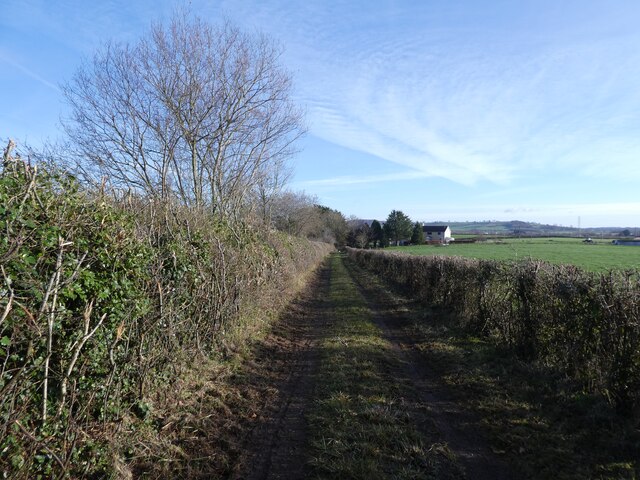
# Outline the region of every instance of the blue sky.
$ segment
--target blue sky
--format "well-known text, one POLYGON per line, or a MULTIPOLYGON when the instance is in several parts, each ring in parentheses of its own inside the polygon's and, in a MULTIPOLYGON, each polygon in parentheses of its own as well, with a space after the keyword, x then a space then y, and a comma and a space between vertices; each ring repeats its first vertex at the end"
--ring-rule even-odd
MULTIPOLYGON (((296 100, 306 108, 309 133, 301 143, 302 152, 292 160, 295 171, 290 187, 318 196, 321 203, 357 217, 384 219, 391 209, 401 209, 416 221, 517 220, 577 226, 579 217, 582 226, 640 226, 640 19, 640 1, 548 1, 408 0, 328 1, 243 0, 235 1, 192 0, 191 10, 214 22, 225 16, 246 30, 267 32, 285 46, 282 61, 294 76, 296 100)), ((134 40, 143 34, 151 21, 166 19, 180 2, 142 0, 86 2, 82 0, 3 0, 0 21, 0 63, 3 73, 0 94, 0 139, 10 137, 36 145, 59 134, 58 122, 66 112, 59 85, 69 79, 79 64, 107 39, 134 40)))

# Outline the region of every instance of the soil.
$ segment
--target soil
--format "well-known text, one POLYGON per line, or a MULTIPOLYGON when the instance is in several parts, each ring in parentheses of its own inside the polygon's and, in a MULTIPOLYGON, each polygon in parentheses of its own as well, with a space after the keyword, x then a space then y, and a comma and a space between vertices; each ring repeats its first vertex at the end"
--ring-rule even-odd
MULTIPOLYGON (((265 395, 258 395, 264 403, 256 408, 251 430, 244 429, 244 439, 240 441, 238 458, 228 478, 236 480, 279 479, 303 479, 314 475, 308 466, 308 435, 305 414, 313 405, 315 376, 319 363, 318 344, 330 328, 331 306, 328 295, 331 273, 328 261, 318 272, 307 288, 290 307, 272 333, 257 349, 251 374, 245 380, 247 388, 261 391, 265 395)), ((374 320, 400 360, 398 370, 394 375, 400 381, 411 385, 414 396, 410 403, 418 406, 411 411, 418 429, 424 429, 432 439, 435 433, 456 455, 458 463, 468 479, 487 480, 516 478, 489 447, 473 414, 463 409, 458 405, 439 379, 438 374, 422 361, 404 313, 407 301, 372 282, 360 271, 350 267, 352 277, 374 314, 374 320)))
POLYGON ((324 332, 329 317, 327 310, 330 306, 327 301, 330 275, 330 271, 326 263, 315 275, 306 288, 287 310, 272 334, 263 342, 255 362, 272 371, 271 379, 277 395, 265 405, 255 427, 244 441, 244 452, 240 457, 230 478, 234 480, 301 479, 308 477, 306 446, 307 433, 304 415, 313 401, 314 377, 319 363, 318 344, 324 332))

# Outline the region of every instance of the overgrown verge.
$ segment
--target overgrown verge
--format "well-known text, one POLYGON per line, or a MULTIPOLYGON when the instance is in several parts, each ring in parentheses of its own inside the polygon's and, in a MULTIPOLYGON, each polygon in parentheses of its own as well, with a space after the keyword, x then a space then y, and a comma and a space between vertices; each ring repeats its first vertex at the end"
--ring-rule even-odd
POLYGON ((629 396, 614 396, 608 388, 615 384, 607 375, 617 378, 637 372, 637 350, 630 354, 627 373, 615 372, 613 360, 621 355, 619 343, 633 341, 635 304, 637 297, 625 293, 634 291, 629 281, 631 273, 600 276, 565 268, 538 263, 506 264, 450 258, 410 258, 392 254, 351 250, 349 254, 353 262, 421 302, 423 308, 408 311, 408 316, 415 319, 414 336, 425 362, 441 375, 444 383, 456 394, 459 401, 478 412, 492 438, 495 451, 508 456, 526 478, 637 478, 640 466, 640 430, 638 426, 637 403, 625 404, 624 399, 637 399, 638 389, 631 383, 624 391, 635 388, 629 396), (614 312, 622 316, 617 329, 608 324, 614 312), (558 352, 574 356, 569 369, 558 352), (525 307, 519 303, 527 301, 529 316, 517 317, 525 307), (525 330, 526 320, 539 322, 533 330, 525 330), (522 279, 528 272, 534 279, 524 286, 522 279), (566 287, 574 284, 573 295, 568 295, 566 287), (528 342, 522 345, 524 331, 529 333, 528 342), (583 339, 586 330, 593 334, 583 339), (610 290, 598 290, 607 284, 610 290))
POLYGON ((433 435, 426 435, 417 429, 417 424, 430 422, 424 406, 416 405, 410 386, 403 383, 396 376, 399 360, 377 326, 372 322, 372 313, 345 268, 341 257, 334 255, 331 259, 331 275, 329 296, 331 333, 321 341, 321 359, 316 381, 317 399, 309 416, 311 435, 311 466, 317 478, 365 478, 369 479, 404 478, 461 478, 461 473, 454 456, 447 446, 440 443, 436 430, 431 426, 433 435))
POLYGON ((74 179, 54 168, 38 168, 6 154, 0 178, 0 422, 0 473, 11 478, 101 477, 130 474, 128 465, 141 463, 149 451, 144 438, 162 426, 151 423, 158 402, 172 402, 170 392, 189 372, 194 363, 202 364, 223 357, 243 343, 247 331, 283 306, 299 276, 317 264, 333 247, 215 220, 204 212, 127 195, 119 199, 99 191, 84 191, 74 179))

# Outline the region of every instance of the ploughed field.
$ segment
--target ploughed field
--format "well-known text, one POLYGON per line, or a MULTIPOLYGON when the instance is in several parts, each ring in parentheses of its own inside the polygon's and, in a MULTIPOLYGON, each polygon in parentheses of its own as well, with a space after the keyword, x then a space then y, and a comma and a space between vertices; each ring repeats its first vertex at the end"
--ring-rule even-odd
POLYGON ((452 242, 449 246, 429 245, 420 245, 400 247, 392 247, 388 249, 414 255, 427 255, 458 256, 468 258, 514 261, 530 258, 541 260, 556 264, 570 264, 589 271, 600 272, 609 270, 640 269, 640 246, 631 246, 613 245, 609 239, 594 239, 592 243, 586 243, 579 238, 555 237, 553 238, 501 238, 478 241, 474 243, 460 243, 452 242))

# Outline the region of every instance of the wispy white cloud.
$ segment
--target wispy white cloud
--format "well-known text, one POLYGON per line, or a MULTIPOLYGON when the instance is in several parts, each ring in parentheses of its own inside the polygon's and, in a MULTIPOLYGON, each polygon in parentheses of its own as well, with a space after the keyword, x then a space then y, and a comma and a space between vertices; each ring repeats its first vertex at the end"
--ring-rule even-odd
POLYGON ((90 55, 108 40, 124 41, 135 41, 149 26, 150 22, 164 19, 175 9, 176 3, 172 1, 142 1, 102 0, 98 2, 89 2, 82 0, 57 0, 53 3, 48 0, 4 0, 2 19, 0 25, 10 26, 13 30, 20 30, 31 37, 35 32, 44 41, 52 40, 84 55, 90 55))
MULTIPOLYGON (((300 96, 307 102, 312 134, 339 145, 365 152, 407 168, 467 185, 486 180, 504 185, 533 171, 576 172, 586 176, 599 176, 603 167, 611 178, 640 178, 640 171, 632 163, 640 153, 640 142, 632 140, 638 127, 636 111, 640 108, 640 96, 633 80, 640 75, 640 35, 626 23, 620 28, 597 29, 600 37, 587 36, 594 16, 580 16, 567 6, 563 17, 575 16, 576 24, 564 25, 533 17, 534 26, 517 31, 503 24, 478 25, 438 3, 417 8, 413 2, 395 2, 393 16, 385 23, 379 2, 371 6, 376 18, 341 1, 332 9, 318 7, 318 2, 306 2, 304 7, 289 10, 278 30, 290 32, 289 45, 295 45, 293 58, 302 81, 300 96), (611 142, 612 131, 624 138, 611 142)), ((516 10, 508 20, 518 23, 516 10)), ((268 7, 264 7, 260 15, 269 16, 268 7)), ((487 18, 499 12, 485 12, 487 18)))
MULTIPOLYGON (((570 5, 560 7, 551 2, 535 9, 467 4, 452 5, 448 2, 373 1, 363 5, 347 0, 298 2, 241 0, 191 1, 192 9, 217 21, 224 15, 261 30, 269 30, 287 46, 286 60, 297 78, 297 94, 307 104, 311 132, 324 140, 381 158, 427 177, 436 175, 467 186, 485 180, 505 186, 532 171, 574 171, 582 175, 640 179, 640 140, 635 140, 640 96, 634 80, 640 76, 640 34, 632 23, 610 9, 602 11, 593 3, 576 12, 570 5)), ((8 9, 29 12, 29 26, 62 39, 77 49, 91 51, 109 36, 124 40, 137 37, 150 21, 167 15, 175 6, 170 2, 128 2, 107 0, 88 7, 80 0, 60 0, 54 10, 46 0, 9 0, 8 9), (73 34, 62 35, 73 24, 73 34)), ((36 73, 25 68, 24 73, 44 82, 36 73)))
POLYGON ((292 188, 297 189, 302 189, 314 187, 325 187, 346 186, 364 184, 368 184, 385 183, 394 181, 413 180, 428 178, 434 176, 428 173, 420 171, 409 171, 403 172, 374 175, 340 176, 316 180, 303 181, 292 184, 292 188))
MULTIPOLYGON (((357 200, 371 208, 377 200, 386 210, 389 197, 410 207, 409 194, 422 199, 426 189, 439 190, 422 209, 424 218, 473 215, 479 218, 506 215, 586 217, 588 207, 604 216, 621 212, 638 219, 636 204, 606 204, 606 199, 619 200, 640 180, 640 90, 636 85, 640 74, 640 32, 637 28, 640 3, 624 0, 614 8, 597 1, 526 0, 519 2, 372 0, 309 0, 301 3, 284 0, 190 0, 182 3, 214 22, 228 16, 247 30, 267 31, 287 47, 282 60, 294 74, 296 97, 306 104, 312 136, 354 151, 363 174, 346 176, 330 169, 313 168, 313 180, 298 185, 331 194, 346 212, 356 203, 348 195, 349 186, 376 184, 375 197, 362 194, 357 200), (554 198, 556 205, 534 204, 541 198, 554 198), (564 201, 591 198, 591 204, 579 205, 564 201), (562 185, 580 184, 563 197, 562 185), (368 157, 376 165, 367 171, 368 157), (438 177, 458 183, 436 181, 438 177)), ((51 90, 58 88, 51 79, 69 78, 71 71, 60 72, 66 58, 71 67, 110 37, 122 42, 139 38, 152 20, 165 20, 177 4, 171 0, 107 0, 92 3, 81 0, 34 0, 5 0, 0 22, 16 41, 7 43, 0 61, 51 90), (47 57, 45 52, 56 52, 45 69, 47 57), (38 31, 38 43, 31 40, 38 31)), ((347 158, 351 152, 331 147, 337 158, 347 158)), ((34 110, 43 108, 41 100, 31 95, 34 110)))
POLYGON ((22 73, 34 80, 51 89, 58 93, 62 93, 59 87, 45 78, 28 68, 24 65, 16 61, 6 54, 0 50, 0 62, 5 63, 18 70, 22 73))
POLYGON ((545 193, 547 196, 549 193, 549 189, 536 185, 530 185, 528 186, 520 186, 513 188, 505 188, 495 189, 478 194, 477 197, 482 200, 494 198, 509 198, 516 197, 516 198, 525 194, 538 194, 545 193))

